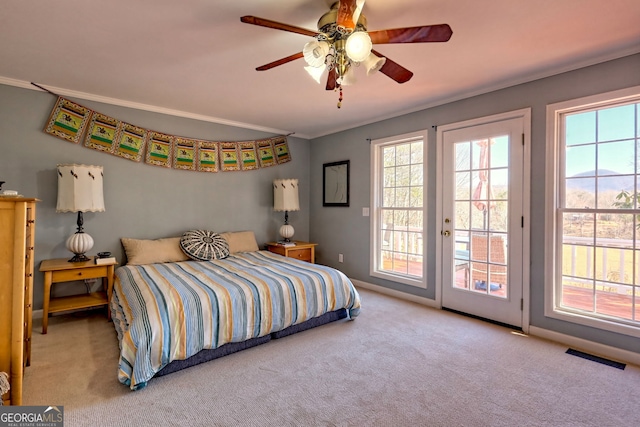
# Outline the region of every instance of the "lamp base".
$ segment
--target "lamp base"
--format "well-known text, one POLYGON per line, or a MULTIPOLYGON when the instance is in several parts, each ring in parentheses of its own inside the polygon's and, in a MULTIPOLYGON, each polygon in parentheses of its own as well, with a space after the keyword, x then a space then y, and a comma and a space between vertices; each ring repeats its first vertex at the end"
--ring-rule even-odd
POLYGON ((79 254, 74 254, 76 255, 67 261, 69 262, 85 262, 90 260, 90 258, 88 257, 83 253, 79 254))
POLYGON ((93 247, 94 242, 92 237, 86 233, 82 232, 76 232, 67 239, 66 244, 67 249, 76 255, 68 261, 71 262, 84 262, 90 259, 84 254, 87 252, 93 247))
POLYGON ((294 229, 291 225, 287 224, 283 224, 280 228, 279 232, 282 237, 284 242, 290 242, 290 238, 293 237, 294 233, 294 229))

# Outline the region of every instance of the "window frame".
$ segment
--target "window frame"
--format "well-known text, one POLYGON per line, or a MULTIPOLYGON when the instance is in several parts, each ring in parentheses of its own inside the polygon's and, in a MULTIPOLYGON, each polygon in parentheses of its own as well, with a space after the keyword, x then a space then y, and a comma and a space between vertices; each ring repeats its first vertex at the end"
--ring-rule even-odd
POLYGON ((427 130, 413 132, 375 140, 371 140, 371 205, 370 238, 371 243, 370 258, 370 276, 421 288, 427 288, 426 275, 427 270, 426 266, 427 262, 426 252, 427 234, 426 226, 427 222, 427 161, 428 145, 427 130), (423 198, 422 207, 414 210, 422 210, 422 275, 419 277, 385 271, 378 268, 378 263, 382 254, 382 244, 378 230, 381 225, 381 214, 383 197, 382 190, 384 185, 383 162, 382 152, 385 147, 410 143, 421 139, 423 143, 423 155, 422 164, 423 180, 422 184, 423 198))
POLYGON ((571 114, 589 111, 594 111, 628 104, 640 102, 640 85, 624 89, 566 101, 547 105, 546 118, 547 134, 546 138, 545 227, 545 316, 573 323, 622 334, 636 337, 640 337, 640 325, 635 325, 600 316, 592 315, 561 307, 559 295, 562 284, 562 266, 559 262, 560 254, 562 250, 562 236, 558 236, 561 231, 563 207, 561 203, 563 199, 564 166, 565 161, 564 150, 564 117, 571 114))

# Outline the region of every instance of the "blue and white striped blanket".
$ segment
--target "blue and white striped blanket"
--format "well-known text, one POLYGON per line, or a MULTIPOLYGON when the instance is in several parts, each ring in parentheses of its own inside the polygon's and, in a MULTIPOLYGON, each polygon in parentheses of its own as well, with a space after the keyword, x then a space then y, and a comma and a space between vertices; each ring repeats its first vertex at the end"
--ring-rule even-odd
POLYGON ((214 349, 231 342, 239 342, 273 333, 323 314, 343 308, 347 309, 352 319, 360 312, 360 298, 353 284, 342 272, 329 267, 296 260, 265 251, 235 253, 222 260, 124 266, 117 269, 111 305, 114 322, 120 342, 119 380, 133 389, 142 388, 156 373, 173 360, 182 360, 194 355, 203 349, 214 349))

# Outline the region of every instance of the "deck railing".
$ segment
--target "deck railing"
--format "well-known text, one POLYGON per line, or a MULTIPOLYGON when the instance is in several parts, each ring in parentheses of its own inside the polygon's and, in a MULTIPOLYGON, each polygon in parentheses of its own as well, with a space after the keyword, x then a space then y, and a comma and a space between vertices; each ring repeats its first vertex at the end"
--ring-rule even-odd
POLYGON ((637 264, 639 260, 634 260, 634 240, 602 238, 580 237, 566 236, 563 239, 562 263, 563 269, 562 274, 578 282, 590 283, 593 281, 602 282, 617 292, 627 294, 629 285, 640 285, 640 278, 634 281, 634 275, 638 276, 639 272, 637 264))

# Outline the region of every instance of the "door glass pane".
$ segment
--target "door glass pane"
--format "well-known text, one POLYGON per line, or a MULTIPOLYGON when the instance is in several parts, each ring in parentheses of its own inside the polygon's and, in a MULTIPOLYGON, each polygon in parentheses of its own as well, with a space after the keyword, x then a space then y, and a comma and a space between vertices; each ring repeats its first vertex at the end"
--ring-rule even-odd
POLYGON ((509 204, 508 186, 509 182, 509 136, 500 136, 469 142, 455 143, 456 163, 455 186, 454 191, 455 217, 454 276, 453 287, 470 292, 483 294, 504 299, 508 296, 507 228, 509 204))

